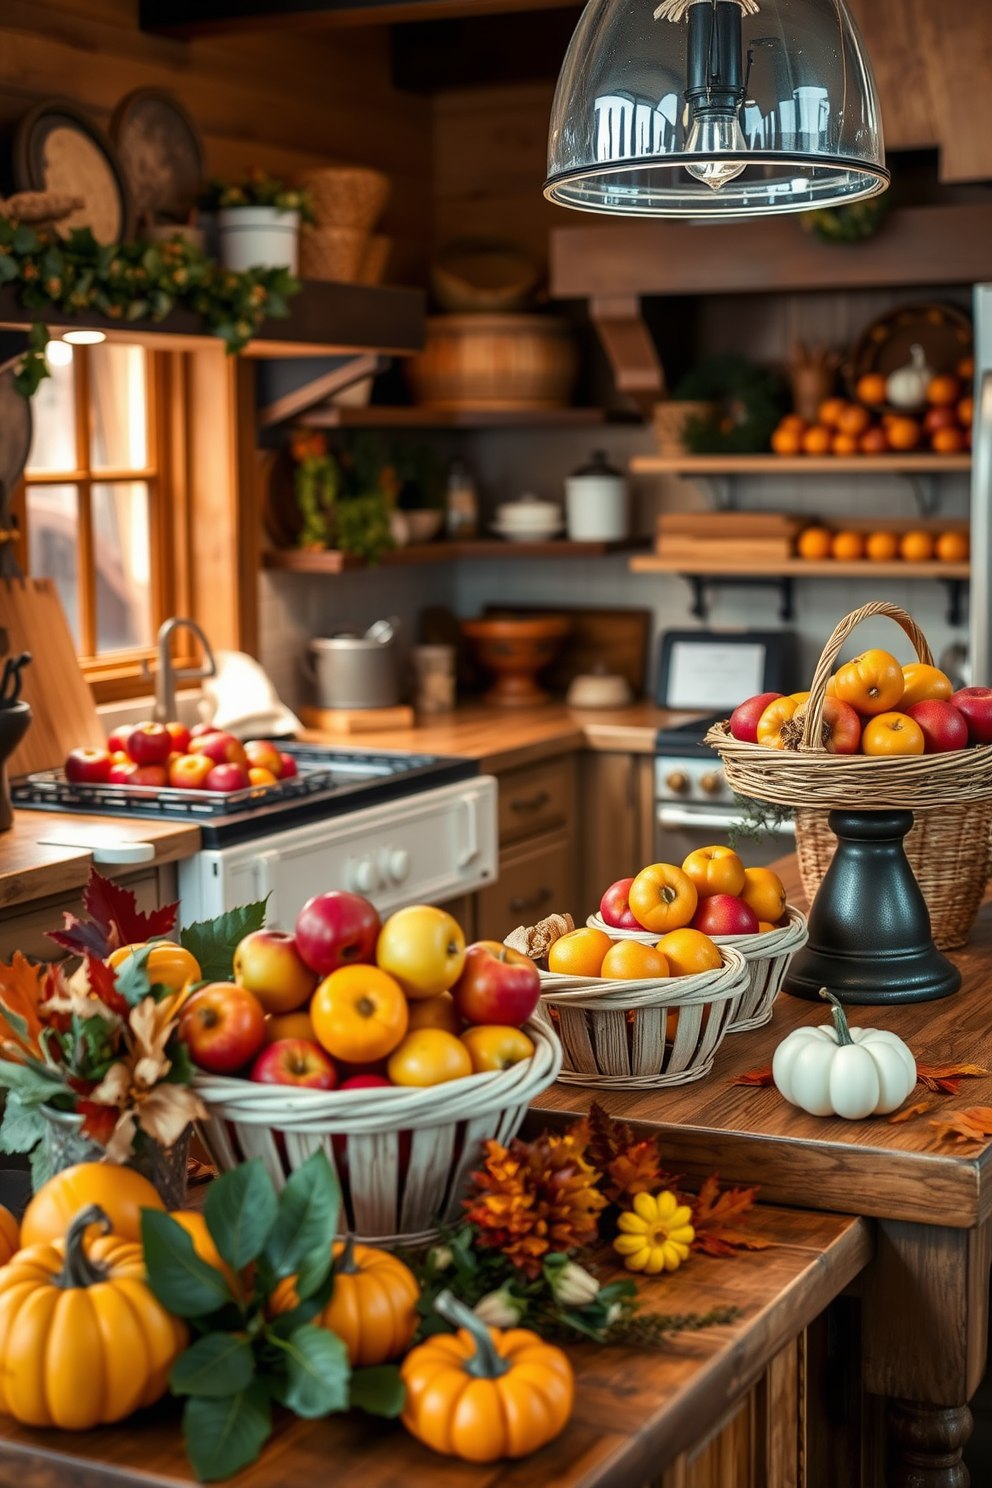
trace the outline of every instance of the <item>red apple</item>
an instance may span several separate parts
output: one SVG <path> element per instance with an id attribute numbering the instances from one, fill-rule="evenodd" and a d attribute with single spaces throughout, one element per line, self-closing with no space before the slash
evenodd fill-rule
<path id="1" fill-rule="evenodd" d="M 521 1026 L 535 1012 L 540 996 L 540 977 L 534 962 L 526 955 L 494 941 L 481 941 L 469 946 L 466 951 L 463 970 L 451 993 L 459 1013 L 468 1023 L 475 1024 Z"/>
<path id="2" fill-rule="evenodd" d="M 752 697 L 741 703 L 731 715 L 730 728 L 732 736 L 739 741 L 757 743 L 757 728 L 760 717 L 768 705 L 780 698 L 782 694 L 775 692 L 767 692 Z"/>
<path id="3" fill-rule="evenodd" d="M 758 916 L 742 898 L 725 894 L 717 894 L 701 900 L 691 922 L 691 927 L 709 936 L 757 934 L 759 930 Z"/>
<path id="4" fill-rule="evenodd" d="M 118 753 L 126 753 L 127 738 L 131 730 L 130 726 L 123 726 L 113 730 L 108 736 L 107 749 L 112 755 Z"/>
<path id="5" fill-rule="evenodd" d="M 282 771 L 282 760 L 280 752 L 269 740 L 249 740 L 244 746 L 249 766 L 266 769 L 272 774 L 275 779 L 279 779 Z"/>
<path id="6" fill-rule="evenodd" d="M 374 964 L 376 944 L 381 927 L 379 915 L 375 908 L 367 899 L 350 892 L 333 890 L 310 899 L 302 908 L 295 924 L 296 948 L 305 963 L 322 978 L 344 965 L 355 963 Z"/>
<path id="7" fill-rule="evenodd" d="M 862 728 L 860 717 L 853 707 L 835 697 L 825 697 L 822 717 L 826 732 L 825 743 L 828 752 L 836 754 L 853 754 L 859 751 Z"/>
<path id="8" fill-rule="evenodd" d="M 134 783 L 133 778 L 139 767 L 130 760 L 126 760 L 113 763 L 108 773 L 108 783 L 118 785 L 126 785 Z"/>
<path id="9" fill-rule="evenodd" d="M 213 723 L 200 722 L 191 728 L 190 733 L 191 738 L 199 738 L 218 731 Z"/>
<path id="10" fill-rule="evenodd" d="M 86 748 L 78 748 L 71 751 L 65 760 L 64 769 L 66 779 L 72 783 L 99 784 L 108 783 L 113 762 L 109 751 Z"/>
<path id="11" fill-rule="evenodd" d="M 294 777 L 298 774 L 298 768 L 295 758 L 291 755 L 285 752 L 280 752 L 279 758 L 281 766 L 278 778 L 283 779 L 288 779 Z"/>
<path id="12" fill-rule="evenodd" d="M 214 1074 L 229 1074 L 243 1067 L 257 1054 L 265 1040 L 265 1021 L 263 1009 L 251 992 L 232 983 L 211 983 L 195 992 L 184 1005 L 178 1028 L 179 1037 L 186 1043 L 195 1064 Z"/>
<path id="13" fill-rule="evenodd" d="M 384 1076 L 376 1074 L 361 1074 L 351 1076 L 342 1082 L 337 1088 L 342 1091 L 358 1089 L 381 1088 L 379 1087 L 393 1088 L 393 1082 Z"/>
<path id="14" fill-rule="evenodd" d="M 168 784 L 168 774 L 164 765 L 159 764 L 137 765 L 129 778 L 127 783 L 134 786 L 161 788 Z"/>
<path id="15" fill-rule="evenodd" d="M 181 756 L 169 765 L 169 785 L 175 788 L 190 789 L 203 789 L 205 781 L 215 767 L 210 759 L 202 755 L 186 754 Z"/>
<path id="16" fill-rule="evenodd" d="M 633 877 L 620 879 L 611 885 L 603 895 L 600 904 L 600 914 L 605 923 L 614 928 L 640 930 L 640 926 L 629 907 L 628 896 Z"/>
<path id="17" fill-rule="evenodd" d="M 264 1046 L 251 1068 L 250 1079 L 255 1082 L 327 1090 L 333 1090 L 337 1084 L 337 1071 L 331 1059 L 319 1045 L 301 1039 L 285 1039 Z"/>
<path id="18" fill-rule="evenodd" d="M 992 742 L 992 689 L 984 687 L 974 686 L 962 689 L 952 695 L 950 702 L 964 717 L 968 726 L 969 743 L 974 744 L 986 744 Z"/>
<path id="19" fill-rule="evenodd" d="M 172 741 L 172 750 L 180 755 L 186 754 L 189 750 L 191 731 L 183 723 L 173 720 L 165 725 Z"/>
<path id="20" fill-rule="evenodd" d="M 967 747 L 969 739 L 969 726 L 964 716 L 951 702 L 934 699 L 924 699 L 905 709 L 906 714 L 916 722 L 923 731 L 925 743 L 925 753 L 932 754 L 956 751 Z"/>
<path id="21" fill-rule="evenodd" d="M 172 738 L 163 724 L 147 722 L 138 725 L 128 734 L 125 747 L 130 758 L 138 765 L 163 765 L 173 748 Z"/>
<path id="22" fill-rule="evenodd" d="M 302 960 L 293 935 L 273 929 L 262 929 L 244 937 L 235 950 L 233 965 L 235 981 L 245 987 L 255 995 L 267 1013 L 286 1013 L 301 1007 L 313 995 L 319 978 Z"/>
<path id="23" fill-rule="evenodd" d="M 251 783 L 246 769 L 236 763 L 215 764 L 204 779 L 203 788 L 210 791 L 227 793 L 247 788 Z"/>
<path id="24" fill-rule="evenodd" d="M 220 731 L 190 739 L 190 753 L 202 753 L 218 764 L 234 763 L 247 772 L 248 762 L 244 747 L 233 735 Z"/>

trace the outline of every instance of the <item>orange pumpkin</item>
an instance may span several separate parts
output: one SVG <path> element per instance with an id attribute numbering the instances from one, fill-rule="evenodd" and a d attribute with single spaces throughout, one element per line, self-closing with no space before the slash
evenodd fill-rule
<path id="1" fill-rule="evenodd" d="M 166 1207 L 153 1185 L 133 1169 L 112 1163 L 93 1162 L 75 1165 L 56 1174 L 34 1195 L 24 1215 L 21 1228 L 21 1245 L 26 1246 L 61 1240 L 78 1212 L 89 1205 L 97 1204 L 109 1217 L 115 1235 L 134 1242 L 141 1242 L 141 1209 L 150 1208 L 165 1212 Z"/>
<path id="2" fill-rule="evenodd" d="M 20 1228 L 16 1219 L 5 1207 L 0 1206 L 0 1265 L 6 1265 L 12 1257 L 20 1249 Z"/>
<path id="3" fill-rule="evenodd" d="M 408 1349 L 418 1325 L 416 1306 L 420 1293 L 415 1277 L 405 1264 L 385 1250 L 358 1244 L 352 1238 L 334 1244 L 335 1276 L 332 1298 L 313 1322 L 335 1333 L 346 1346 L 351 1367 L 373 1367 L 398 1357 Z M 293 1276 L 280 1283 L 269 1302 L 274 1316 L 298 1306 Z"/>

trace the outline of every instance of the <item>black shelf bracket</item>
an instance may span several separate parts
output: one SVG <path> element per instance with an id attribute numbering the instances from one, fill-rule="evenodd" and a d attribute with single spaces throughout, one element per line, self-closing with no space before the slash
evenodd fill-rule
<path id="1" fill-rule="evenodd" d="M 772 588 L 779 592 L 779 618 L 783 621 L 791 621 L 795 616 L 793 576 L 787 575 L 751 576 L 723 575 L 683 574 L 682 577 L 691 585 L 693 596 L 690 613 L 701 621 L 709 617 L 708 587 L 727 586 L 741 588 Z"/>
<path id="2" fill-rule="evenodd" d="M 946 578 L 942 579 L 947 591 L 947 623 L 955 628 L 965 624 L 965 596 L 968 591 L 969 580 L 965 578 Z"/>

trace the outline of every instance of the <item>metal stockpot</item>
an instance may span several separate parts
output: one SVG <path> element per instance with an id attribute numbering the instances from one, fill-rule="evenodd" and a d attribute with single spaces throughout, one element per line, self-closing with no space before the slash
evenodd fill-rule
<path id="1" fill-rule="evenodd" d="M 343 633 L 327 638 L 316 638 L 309 643 L 306 668 L 315 688 L 317 706 L 332 709 L 365 709 L 390 707 L 399 703 L 399 679 L 395 622 L 377 621 L 365 634 Z"/>

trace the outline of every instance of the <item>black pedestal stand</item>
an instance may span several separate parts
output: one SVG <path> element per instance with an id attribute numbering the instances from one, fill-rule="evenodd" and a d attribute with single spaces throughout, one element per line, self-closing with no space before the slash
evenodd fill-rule
<path id="1" fill-rule="evenodd" d="M 784 990 L 797 997 L 818 1001 L 821 987 L 827 987 L 843 1004 L 895 1004 L 934 1000 L 953 994 L 961 984 L 961 972 L 933 945 L 928 908 L 903 849 L 903 839 L 913 825 L 912 811 L 844 811 L 831 811 L 828 824 L 838 839 L 837 851 L 817 893 L 809 917 L 809 942 L 793 959 L 785 979 Z"/>

